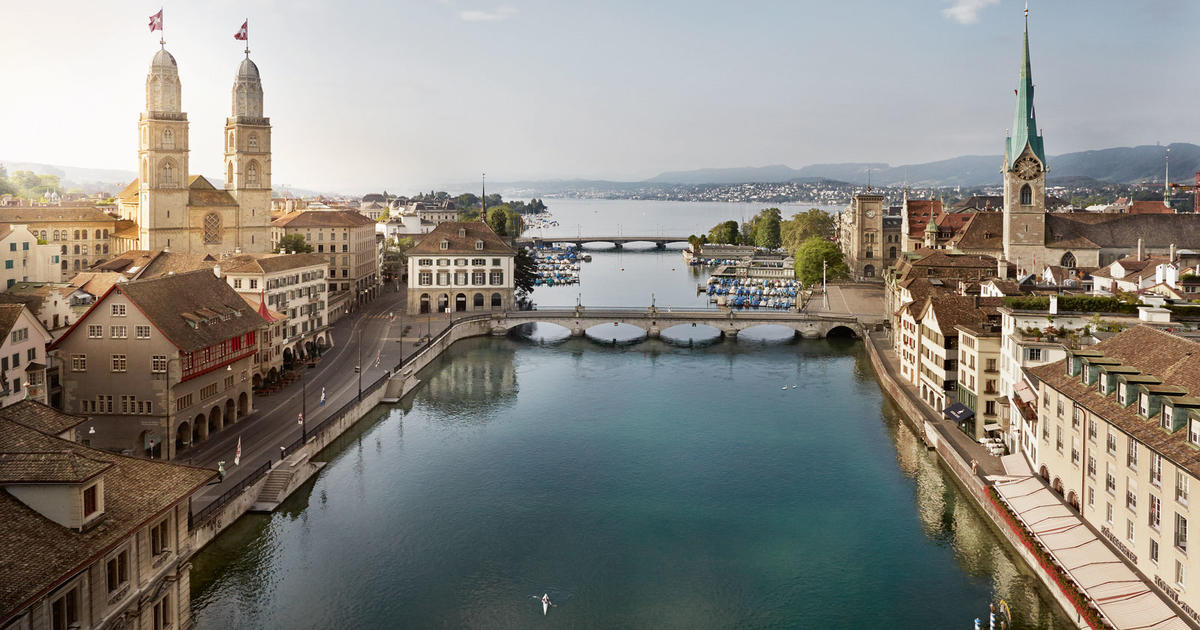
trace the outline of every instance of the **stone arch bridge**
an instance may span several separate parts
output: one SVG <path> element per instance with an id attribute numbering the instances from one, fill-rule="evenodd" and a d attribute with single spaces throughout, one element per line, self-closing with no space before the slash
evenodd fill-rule
<path id="1" fill-rule="evenodd" d="M 659 337 L 662 331 L 680 325 L 706 325 L 718 330 L 723 337 L 734 338 L 742 331 L 759 325 L 777 325 L 791 328 L 803 337 L 813 339 L 839 335 L 858 337 L 862 336 L 863 326 L 857 318 L 849 315 L 818 315 L 792 312 L 712 310 L 666 310 L 655 308 L 576 307 L 572 309 L 555 309 L 493 313 L 491 320 L 492 334 L 503 335 L 517 325 L 541 322 L 555 324 L 568 329 L 573 336 L 583 336 L 587 329 L 602 324 L 628 324 L 642 329 L 650 339 Z"/>
<path id="2" fill-rule="evenodd" d="M 617 236 L 587 236 L 565 237 L 546 237 L 536 236 L 517 238 L 516 243 L 521 244 L 528 244 L 538 248 L 556 243 L 570 243 L 580 250 L 585 244 L 594 243 L 611 243 L 617 249 L 622 249 L 625 244 L 641 242 L 653 243 L 657 249 L 664 249 L 669 243 L 687 243 L 688 236 L 668 236 L 621 235 Z"/>

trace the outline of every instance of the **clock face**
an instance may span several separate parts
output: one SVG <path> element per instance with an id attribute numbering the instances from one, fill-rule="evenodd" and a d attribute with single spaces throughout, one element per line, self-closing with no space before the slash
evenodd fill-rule
<path id="1" fill-rule="evenodd" d="M 1024 180 L 1031 180 L 1036 178 L 1039 174 L 1041 170 L 1040 165 L 1036 159 L 1028 155 L 1018 160 L 1014 167 L 1014 170 L 1018 177 Z"/>
<path id="2" fill-rule="evenodd" d="M 870 219 L 874 218 L 875 214 L 874 210 L 869 210 L 866 212 L 866 216 L 869 220 Z"/>

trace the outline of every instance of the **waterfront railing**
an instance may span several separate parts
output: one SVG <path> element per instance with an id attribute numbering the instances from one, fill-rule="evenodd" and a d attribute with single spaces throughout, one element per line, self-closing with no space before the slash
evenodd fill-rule
<path id="1" fill-rule="evenodd" d="M 268 460 L 248 476 L 237 483 L 201 510 L 194 514 L 189 510 L 188 525 L 189 530 L 202 526 L 228 504 L 242 493 L 248 487 L 254 484 L 271 470 L 272 463 Z"/>

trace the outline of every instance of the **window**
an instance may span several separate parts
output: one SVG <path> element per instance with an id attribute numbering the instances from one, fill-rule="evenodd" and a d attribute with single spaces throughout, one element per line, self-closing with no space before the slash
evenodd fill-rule
<path id="1" fill-rule="evenodd" d="M 169 530 L 168 525 L 169 519 L 165 519 L 150 528 L 150 538 L 152 555 L 157 556 L 169 550 L 170 545 Z"/>
<path id="2" fill-rule="evenodd" d="M 418 282 L 420 286 L 431 286 L 433 277 L 432 272 L 423 270 L 419 272 L 418 276 L 419 280 Z"/>
<path id="3" fill-rule="evenodd" d="M 1162 408 L 1162 412 L 1160 415 L 1160 427 L 1170 432 L 1172 429 L 1173 407 L 1165 405 Z"/>
<path id="4" fill-rule="evenodd" d="M 233 288 L 238 289 L 242 288 L 242 279 L 240 278 L 235 278 L 233 281 Z"/>
<path id="5" fill-rule="evenodd" d="M 433 260 L 428 258 L 418 259 L 418 265 L 425 266 L 432 266 L 433 264 Z"/>
<path id="6" fill-rule="evenodd" d="M 437 286 L 449 286 L 450 282 L 450 271 L 437 271 Z"/>
<path id="7" fill-rule="evenodd" d="M 23 341 L 28 339 L 28 328 L 23 328 L 15 330 L 11 333 L 11 340 L 15 343 Z"/>
<path id="8" fill-rule="evenodd" d="M 1089 439 L 1093 442 L 1095 442 L 1097 437 L 1097 421 L 1093 421 L 1088 424 L 1088 433 Z"/>
<path id="9" fill-rule="evenodd" d="M 1089 455 L 1087 459 L 1087 475 L 1091 478 L 1095 478 L 1096 470 L 1096 461 L 1095 456 Z"/>
<path id="10" fill-rule="evenodd" d="M 1188 501 L 1189 487 L 1189 479 L 1184 472 L 1180 470 L 1176 470 L 1175 499 L 1180 503 L 1186 505 Z"/>
<path id="11" fill-rule="evenodd" d="M 111 304 L 111 316 L 118 317 L 122 317 L 126 316 L 126 304 Z"/>
<path id="12" fill-rule="evenodd" d="M 257 289 L 258 287 L 258 283 L 257 279 L 249 279 L 249 288 L 252 289 Z"/>
<path id="13" fill-rule="evenodd" d="M 1072 426 L 1074 429 L 1078 429 L 1080 425 L 1082 417 L 1082 410 L 1077 406 L 1073 406 L 1072 422 Z"/>
<path id="14" fill-rule="evenodd" d="M 123 339 L 127 338 L 127 326 L 121 325 L 115 325 L 110 327 L 110 337 L 116 339 Z"/>
<path id="15" fill-rule="evenodd" d="M 1064 413 L 1064 407 L 1063 400 L 1060 396 L 1056 402 L 1056 409 L 1058 417 L 1063 417 Z"/>
<path id="16" fill-rule="evenodd" d="M 148 325 L 139 325 L 135 327 L 136 339 L 149 339 L 151 334 L 151 327 Z"/>
<path id="17" fill-rule="evenodd" d="M 29 348 L 27 351 L 27 361 L 35 361 L 37 357 L 36 348 Z"/>
<path id="18" fill-rule="evenodd" d="M 1127 481 L 1126 504 L 1127 508 L 1132 512 L 1136 512 L 1137 500 L 1137 492 L 1136 481 L 1130 477 Z"/>
<path id="19" fill-rule="evenodd" d="M 446 258 L 441 258 L 437 260 L 437 265 L 440 266 L 449 266 L 450 264 L 450 260 Z"/>
<path id="20" fill-rule="evenodd" d="M 1041 348 L 1028 348 L 1028 360 L 1033 361 L 1041 361 L 1042 357 L 1042 352 Z"/>
<path id="21" fill-rule="evenodd" d="M 490 285 L 497 286 L 504 284 L 504 272 L 501 270 L 492 270 L 490 273 Z"/>
<path id="22" fill-rule="evenodd" d="M 51 630 L 67 630 L 73 626 L 77 626 L 79 619 L 79 597 L 77 587 L 72 587 L 52 602 L 50 608 Z"/>
<path id="23" fill-rule="evenodd" d="M 1063 453 L 1063 429 L 1061 425 L 1057 425 L 1056 428 L 1056 449 L 1059 453 Z"/>
<path id="24" fill-rule="evenodd" d="M 161 179 L 160 184 L 164 186 L 173 186 L 175 182 L 174 165 L 169 161 L 164 161 L 161 167 Z"/>
<path id="25" fill-rule="evenodd" d="M 1080 445 L 1078 437 L 1072 436 L 1071 461 L 1072 465 L 1078 465 L 1080 458 Z"/>
<path id="26" fill-rule="evenodd" d="M 1131 520 L 1127 520 L 1127 526 L 1126 537 L 1129 542 L 1132 543 L 1135 541 L 1135 535 L 1133 521 Z"/>
<path id="27" fill-rule="evenodd" d="M 124 354 L 113 354 L 111 357 L 111 372 L 127 372 L 127 356 Z"/>
<path id="28" fill-rule="evenodd" d="M 1187 551 L 1187 522 L 1186 518 L 1176 512 L 1175 519 L 1175 526 L 1174 543 L 1176 547 L 1183 551 Z"/>
<path id="29" fill-rule="evenodd" d="M 219 215 L 215 213 L 208 213 L 203 220 L 203 237 L 204 243 L 213 244 L 217 244 L 221 243 L 221 219 Z"/>
<path id="30" fill-rule="evenodd" d="M 1150 539 L 1150 559 L 1153 563 L 1157 564 L 1159 560 L 1159 545 L 1156 540 Z"/>
<path id="31" fill-rule="evenodd" d="M 1113 523 L 1113 506 L 1111 502 L 1107 502 L 1106 505 L 1106 523 L 1110 525 Z"/>
<path id="32" fill-rule="evenodd" d="M 259 186 L 259 176 L 257 162 L 251 161 L 248 165 L 246 171 L 248 186 Z"/>
<path id="33" fill-rule="evenodd" d="M 476 270 L 471 273 L 471 284 L 477 286 L 486 284 L 486 272 L 481 270 Z"/>
<path id="34" fill-rule="evenodd" d="M 193 394 L 187 394 L 187 395 L 177 398 L 176 403 L 176 411 L 180 411 L 189 407 L 193 405 Z"/>
<path id="35" fill-rule="evenodd" d="M 153 606 L 153 630 L 164 630 L 172 626 L 172 622 L 170 603 L 170 593 L 168 593 Z"/>
<path id="36" fill-rule="evenodd" d="M 1138 442 L 1134 439 L 1131 436 L 1128 441 L 1127 464 L 1129 468 L 1136 470 L 1138 462 Z"/>
<path id="37" fill-rule="evenodd" d="M 1185 566 L 1178 558 L 1175 563 L 1175 582 L 1181 588 L 1185 586 Z"/>
<path id="38" fill-rule="evenodd" d="M 1022 187 L 1020 194 L 1020 201 L 1021 205 L 1032 205 L 1032 191 L 1030 186 L 1027 184 Z"/>
<path id="39" fill-rule="evenodd" d="M 484 242 L 481 240 L 476 240 L 475 245 L 475 249 L 481 251 L 484 249 Z"/>
<path id="40" fill-rule="evenodd" d="M 456 286 L 462 286 L 467 285 L 468 273 L 464 271 L 456 271 L 454 275 L 455 283 Z"/>
<path id="41" fill-rule="evenodd" d="M 88 338 L 102 338 L 103 334 L 103 326 L 99 325 L 88 325 Z"/>
<path id="42" fill-rule="evenodd" d="M 1157 497 L 1153 495 L 1149 495 L 1148 525 L 1156 531 L 1160 529 L 1161 521 L 1161 500 Z"/>
<path id="43" fill-rule="evenodd" d="M 1106 490 L 1110 493 L 1115 493 L 1116 487 L 1116 481 L 1115 477 L 1110 470 L 1106 472 Z"/>
<path id="44" fill-rule="evenodd" d="M 87 363 L 86 354 L 72 354 L 72 371 L 77 372 L 83 372 L 87 370 Z"/>
<path id="45" fill-rule="evenodd" d="M 116 555 L 108 560 L 106 564 L 106 580 L 107 590 L 110 595 L 128 583 L 129 579 L 128 570 L 128 550 L 123 550 Z"/>
<path id="46" fill-rule="evenodd" d="M 218 383 L 213 383 L 205 386 L 200 390 L 200 397 L 202 400 L 214 396 L 218 393 Z"/>
<path id="47" fill-rule="evenodd" d="M 443 239 L 439 244 L 439 248 L 442 250 L 447 250 L 449 245 L 448 240 Z"/>
<path id="48" fill-rule="evenodd" d="M 482 258 L 475 258 L 471 260 L 471 266 L 486 266 L 486 259 Z"/>
<path id="49" fill-rule="evenodd" d="M 1094 508 L 1095 504 L 1095 498 L 1094 487 L 1087 487 L 1087 502 L 1089 508 Z"/>
<path id="50" fill-rule="evenodd" d="M 1145 393 L 1140 394 L 1138 403 L 1139 405 L 1138 411 L 1141 416 L 1145 417 L 1149 417 L 1149 395 Z"/>
<path id="51" fill-rule="evenodd" d="M 164 355 L 152 355 L 152 373 L 165 373 L 167 370 L 167 357 Z"/>
<path id="52" fill-rule="evenodd" d="M 1107 441 L 1106 448 L 1107 452 L 1111 455 L 1115 455 L 1117 449 L 1116 444 L 1117 442 L 1115 434 L 1110 430 L 1107 435 Z"/>
<path id="53" fill-rule="evenodd" d="M 1200 445 L 1200 421 L 1192 420 L 1189 423 L 1188 441 L 1193 444 Z"/>
<path id="54" fill-rule="evenodd" d="M 1162 456 L 1155 452 L 1151 452 L 1150 469 L 1150 480 L 1153 485 L 1157 486 L 1161 486 L 1162 466 Z"/>
<path id="55" fill-rule="evenodd" d="M 85 519 L 98 511 L 97 483 L 87 487 L 83 492 L 83 515 Z"/>
<path id="56" fill-rule="evenodd" d="M 1122 405 L 1127 404 L 1127 387 L 1123 386 L 1118 382 L 1118 387 L 1117 391 L 1118 397 L 1118 402 Z"/>

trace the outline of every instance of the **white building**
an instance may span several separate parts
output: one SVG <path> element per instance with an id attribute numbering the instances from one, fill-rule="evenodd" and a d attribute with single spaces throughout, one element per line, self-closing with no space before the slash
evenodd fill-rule
<path id="1" fill-rule="evenodd" d="M 56 245 L 45 244 L 39 245 L 37 236 L 25 225 L 0 225 L 0 258 L 4 261 L 0 268 L 0 286 L 8 288 L 19 282 L 57 282 L 61 278 L 59 249 Z"/>
<path id="2" fill-rule="evenodd" d="M 511 309 L 514 305 L 514 262 L 516 251 L 506 243 L 484 222 L 443 222 L 408 251 L 408 314 L 418 314 Z"/>
<path id="3" fill-rule="evenodd" d="M 259 298 L 265 294 L 268 308 L 285 316 L 282 350 L 293 356 L 310 355 L 318 348 L 330 347 L 327 278 L 330 265 L 324 256 L 316 253 L 299 254 L 266 254 L 235 256 L 222 262 L 218 273 L 236 291 L 244 296 Z"/>
<path id="4" fill-rule="evenodd" d="M 3 337 L 0 343 L 0 405 L 6 407 L 22 400 L 27 396 L 41 402 L 47 402 L 46 371 L 46 345 L 52 341 L 52 336 L 31 312 L 23 304 L 0 304 L 0 333 Z"/>

